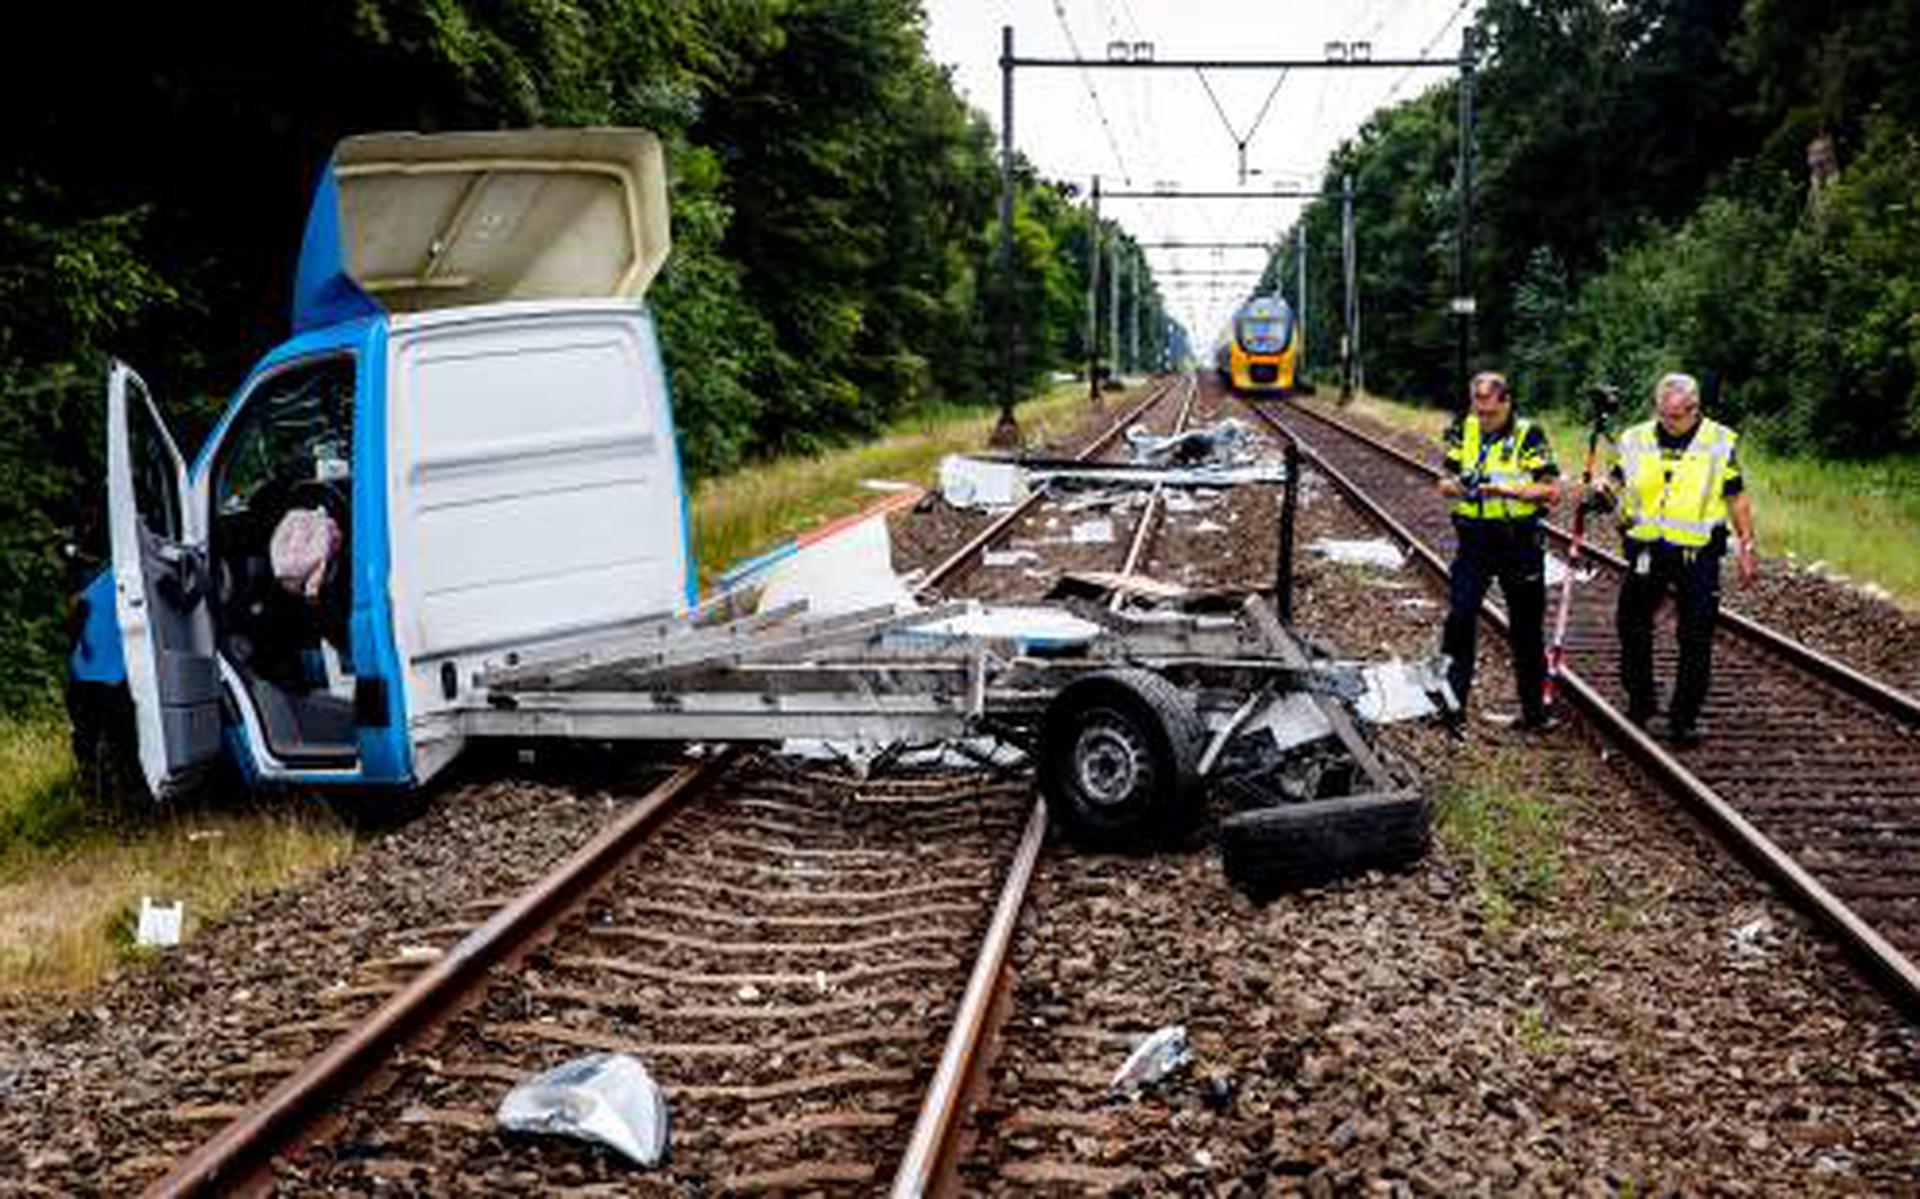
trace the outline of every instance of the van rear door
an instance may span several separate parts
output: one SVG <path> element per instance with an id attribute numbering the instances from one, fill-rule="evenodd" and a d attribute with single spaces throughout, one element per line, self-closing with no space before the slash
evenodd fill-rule
<path id="1" fill-rule="evenodd" d="M 389 345 L 388 454 L 397 645 L 406 665 L 409 716 L 430 738 L 434 714 L 459 705 L 479 670 L 568 640 L 608 636 L 686 607 L 692 576 L 685 501 L 664 372 L 650 319 L 638 305 L 590 302 L 567 305 L 510 305 L 394 318 Z"/>
<path id="2" fill-rule="evenodd" d="M 214 657 L 212 620 L 207 601 L 208 570 L 204 541 L 184 463 L 141 378 L 123 363 L 112 363 L 108 383 L 108 510 L 116 615 L 135 714 L 140 762 L 149 788 L 159 798 L 184 789 L 220 751 L 219 687 Z"/>

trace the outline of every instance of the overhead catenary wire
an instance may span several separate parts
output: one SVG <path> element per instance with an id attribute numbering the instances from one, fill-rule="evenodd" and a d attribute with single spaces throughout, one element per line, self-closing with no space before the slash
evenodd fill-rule
<path id="1" fill-rule="evenodd" d="M 1132 173 L 1126 162 L 1107 116 L 1091 74 L 1083 68 L 1079 71 L 1096 116 L 1123 180 L 1131 187 Z M 1053 0 L 1052 7 L 1075 60 L 1085 60 L 1066 14 L 1063 0 Z"/>

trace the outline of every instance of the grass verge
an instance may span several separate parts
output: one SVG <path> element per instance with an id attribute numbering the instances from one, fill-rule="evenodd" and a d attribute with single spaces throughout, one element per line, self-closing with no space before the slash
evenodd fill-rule
<path id="1" fill-rule="evenodd" d="M 137 828 L 113 829 L 89 808 L 77 788 L 65 727 L 57 717 L 0 723 L 0 1004 L 70 995 L 96 984 L 112 967 L 156 953 L 136 946 L 134 934 L 141 897 L 184 902 L 186 934 L 223 916 L 248 895 L 277 888 L 299 874 L 340 861 L 352 850 L 352 836 L 316 804 L 265 811 L 179 810 Z"/>
<path id="2" fill-rule="evenodd" d="M 1784 455 L 1751 441 L 1743 441 L 1740 451 L 1744 475 L 1753 494 L 1757 537 L 1763 554 L 1783 557 L 1883 589 L 1889 598 L 1911 612 L 1920 611 L 1920 556 L 1911 551 L 1920 540 L 1920 456 L 1904 456 L 1872 462 L 1845 462 Z M 1413 430 L 1438 440 L 1449 419 L 1446 413 L 1366 396 L 1355 399 L 1350 409 L 1396 428 Z M 1564 412 L 1548 412 L 1541 416 L 1566 476 L 1577 477 L 1585 457 L 1586 422 Z"/>
<path id="3" fill-rule="evenodd" d="M 1468 866 L 1483 917 L 1491 928 L 1511 926 L 1524 910 L 1549 898 L 1562 875 L 1560 823 L 1563 807 L 1522 782 L 1521 764 L 1510 749 L 1475 761 L 1441 781 L 1435 823 L 1441 842 Z"/>
<path id="4" fill-rule="evenodd" d="M 983 448 L 997 417 L 993 410 L 937 408 L 897 422 L 873 440 L 811 456 L 777 459 L 700 483 L 691 498 L 693 534 L 702 587 L 728 566 L 822 522 L 857 511 L 879 497 L 861 485 L 864 479 L 883 479 L 930 485 L 942 456 Z M 1076 427 L 1088 412 L 1083 384 L 1065 384 L 1018 408 L 1023 434 L 1029 442 L 1045 440 Z"/>
<path id="5" fill-rule="evenodd" d="M 113 966 L 149 955 L 133 943 L 141 897 L 185 903 L 186 935 L 222 917 L 246 896 L 279 888 L 298 875 L 339 862 L 353 850 L 353 835 L 316 802 L 248 810 L 232 805 L 175 808 L 138 827 L 112 827 L 91 809 L 78 789 L 64 721 L 53 716 L 0 723 L 0 1003 L 71 994 L 96 984 Z M 983 447 L 997 415 L 992 410 L 938 408 L 898 422 L 873 441 L 808 457 L 773 461 L 700 485 L 691 500 L 698 560 L 711 572 L 820 522 L 858 510 L 874 498 L 861 481 L 881 477 L 928 485 L 942 455 Z M 1077 428 L 1088 412 L 1080 385 L 1064 385 L 1020 407 L 1023 433 L 1034 442 Z"/>

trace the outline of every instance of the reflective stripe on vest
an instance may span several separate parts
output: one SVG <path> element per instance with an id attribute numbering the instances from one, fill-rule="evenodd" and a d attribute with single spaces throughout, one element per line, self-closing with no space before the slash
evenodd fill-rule
<path id="1" fill-rule="evenodd" d="M 1483 482 L 1518 488 L 1533 481 L 1531 475 L 1521 464 L 1522 450 L 1532 427 L 1529 420 L 1514 417 L 1508 435 L 1492 442 L 1483 444 L 1478 416 L 1469 414 L 1463 423 L 1459 465 L 1463 473 L 1478 472 Z M 1451 508 L 1456 515 L 1478 520 L 1517 520 L 1531 518 L 1540 510 L 1535 502 L 1501 497 L 1486 497 L 1474 500 L 1460 499 Z"/>
<path id="2" fill-rule="evenodd" d="M 1621 510 L 1628 538 L 1643 542 L 1665 542 L 1688 549 L 1708 546 L 1715 530 L 1726 522 L 1727 508 L 1722 489 L 1738 435 L 1726 427 L 1703 417 L 1688 446 L 1677 458 L 1667 459 L 1659 447 L 1657 422 L 1649 421 L 1624 431 L 1618 444 L 1625 485 Z"/>

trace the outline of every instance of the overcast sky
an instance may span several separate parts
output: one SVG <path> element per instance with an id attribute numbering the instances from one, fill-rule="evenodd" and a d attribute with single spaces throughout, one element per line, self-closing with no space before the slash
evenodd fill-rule
<path id="1" fill-rule="evenodd" d="M 1377 109 L 1450 77 L 1446 71 L 1374 68 L 1336 71 L 1211 71 L 1204 80 L 1191 71 L 1017 70 L 1014 119 L 1016 148 L 1050 178 L 1087 185 L 1097 172 L 1104 189 L 1242 190 L 1236 137 L 1247 140 L 1248 190 L 1317 187 L 1329 154 Z M 1000 129 L 1000 27 L 1011 24 L 1019 57 L 1106 58 L 1110 41 L 1151 42 L 1157 59 L 1321 59 L 1327 41 L 1368 41 L 1374 58 L 1457 56 L 1461 26 L 1477 8 L 1477 0 L 981 0 L 923 0 L 928 17 L 928 49 L 934 60 L 951 66 L 960 92 Z M 1141 241 L 1270 241 L 1291 225 L 1303 201 L 1236 198 L 1210 201 L 1106 200 L 1101 208 Z M 1162 294 L 1204 351 L 1256 276 L 1211 277 L 1170 273 L 1260 267 L 1265 257 L 1260 250 L 1149 250 Z"/>

